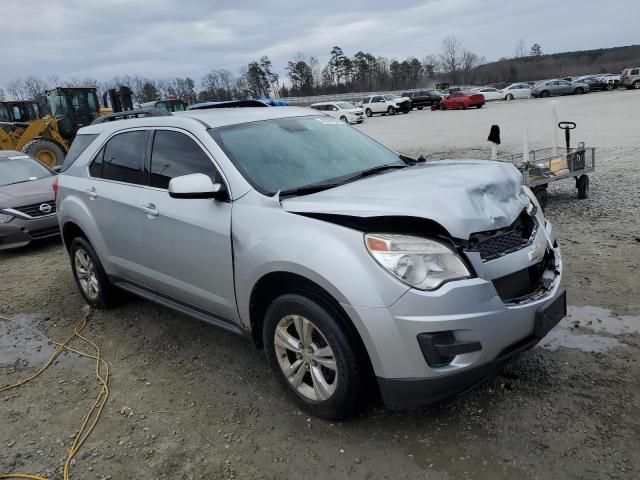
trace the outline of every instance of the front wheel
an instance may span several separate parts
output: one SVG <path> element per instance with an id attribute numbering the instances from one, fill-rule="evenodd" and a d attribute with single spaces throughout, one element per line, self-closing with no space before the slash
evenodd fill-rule
<path id="1" fill-rule="evenodd" d="M 267 358 L 280 382 L 299 406 L 310 414 L 327 419 L 338 419 L 346 417 L 354 413 L 359 403 L 364 377 L 362 368 L 363 362 L 358 357 L 351 340 L 340 325 L 338 314 L 322 302 L 314 300 L 303 294 L 285 294 L 274 300 L 267 310 L 263 332 L 263 337 Z"/>
<path id="2" fill-rule="evenodd" d="M 607 91 L 612 91 L 613 89 L 613 84 L 611 83 L 607 83 L 606 88 Z"/>
<path id="3" fill-rule="evenodd" d="M 541 91 L 540 97 L 545 98 L 550 96 L 550 95 L 549 91 L 543 91 L 542 93 Z"/>
<path id="4" fill-rule="evenodd" d="M 463 110 L 467 109 L 466 108 L 466 107 L 464 103 L 459 103 L 458 105 L 458 109 Z"/>
<path id="5" fill-rule="evenodd" d="M 372 117 L 372 112 L 368 107 L 365 111 L 366 116 L 368 117 Z"/>
<path id="6" fill-rule="evenodd" d="M 345 116 L 341 116 L 340 119 L 342 122 L 347 123 L 348 123 L 347 118 Z"/>
<path id="7" fill-rule="evenodd" d="M 578 94 L 579 95 L 584 93 L 584 89 L 580 87 L 575 90 L 575 94 Z"/>
<path id="8" fill-rule="evenodd" d="M 515 97 L 511 94 L 508 94 L 505 99 L 509 101 L 513 100 L 514 98 Z"/>
<path id="9" fill-rule="evenodd" d="M 442 103 L 439 105 L 439 109 L 442 111 L 446 110 L 446 108 L 445 104 Z"/>
<path id="10" fill-rule="evenodd" d="M 387 114 L 390 115 L 395 115 L 396 111 L 395 107 L 389 106 L 387 110 Z"/>

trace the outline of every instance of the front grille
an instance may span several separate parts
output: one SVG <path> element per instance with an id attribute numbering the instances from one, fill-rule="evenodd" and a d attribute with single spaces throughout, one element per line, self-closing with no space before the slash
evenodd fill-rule
<path id="1" fill-rule="evenodd" d="M 530 244 L 535 236 L 536 226 L 536 221 L 524 210 L 513 223 L 507 227 L 490 231 L 475 233 L 471 235 L 469 242 L 468 250 L 479 252 L 482 260 L 486 262 L 514 252 L 526 247 Z"/>
<path id="2" fill-rule="evenodd" d="M 509 303 L 519 303 L 534 294 L 547 292 L 550 288 L 553 280 L 544 276 L 545 271 L 554 269 L 554 255 L 551 250 L 547 250 L 542 260 L 536 264 L 521 270 L 499 278 L 493 279 L 492 282 L 496 291 L 502 300 Z"/>
<path id="3" fill-rule="evenodd" d="M 29 205 L 19 207 L 15 207 L 14 210 L 34 218 L 41 217 L 47 215 L 56 214 L 56 205 L 53 200 L 46 202 L 41 202 Z M 50 207 L 50 211 L 46 211 L 46 206 L 44 213 L 41 209 L 42 205 L 47 205 Z"/>
<path id="4" fill-rule="evenodd" d="M 43 229 L 32 231 L 31 230 L 30 234 L 33 239 L 38 239 L 47 237 L 59 234 L 59 228 L 57 225 L 55 226 Z"/>

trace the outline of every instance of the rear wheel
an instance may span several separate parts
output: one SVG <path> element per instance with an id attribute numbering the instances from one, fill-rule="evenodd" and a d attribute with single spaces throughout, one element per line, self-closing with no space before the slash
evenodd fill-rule
<path id="1" fill-rule="evenodd" d="M 310 298 L 303 294 L 285 294 L 274 300 L 267 310 L 263 332 L 263 339 L 268 360 L 279 380 L 297 404 L 304 410 L 316 416 L 327 419 L 338 419 L 351 415 L 358 406 L 362 389 L 364 375 L 362 369 L 363 362 L 359 359 L 351 339 L 341 327 L 336 313 L 321 301 Z"/>
<path id="2" fill-rule="evenodd" d="M 61 147 L 56 143 L 50 140 L 42 138 L 38 139 L 35 139 L 29 142 L 23 147 L 22 151 L 35 158 L 44 164 L 51 168 L 63 164 L 65 153 Z"/>
<path id="3" fill-rule="evenodd" d="M 372 112 L 368 107 L 365 111 L 366 116 L 368 117 L 372 117 Z"/>
<path id="4" fill-rule="evenodd" d="M 461 103 L 458 104 L 458 109 L 463 110 L 467 109 L 466 108 L 465 104 L 461 102 Z"/>
<path id="5" fill-rule="evenodd" d="M 418 110 L 423 110 L 423 107 L 417 107 Z"/>
<path id="6" fill-rule="evenodd" d="M 589 196 L 590 183 L 588 175 L 582 175 L 577 179 L 578 199 L 585 199 Z"/>
<path id="7" fill-rule="evenodd" d="M 119 299 L 120 293 L 109 281 L 107 276 L 94 250 L 89 242 L 84 237 L 76 237 L 71 244 L 69 252 L 73 275 L 80 292 L 88 304 L 96 308 L 108 308 L 117 304 Z"/>
<path id="8" fill-rule="evenodd" d="M 584 89 L 582 87 L 578 87 L 577 89 L 576 87 L 575 94 L 582 94 L 584 93 Z"/>
<path id="9" fill-rule="evenodd" d="M 439 108 L 442 111 L 446 110 L 446 107 L 444 103 L 440 103 Z"/>
<path id="10" fill-rule="evenodd" d="M 633 88 L 636 89 L 640 89 L 640 81 L 635 81 L 633 84 Z"/>

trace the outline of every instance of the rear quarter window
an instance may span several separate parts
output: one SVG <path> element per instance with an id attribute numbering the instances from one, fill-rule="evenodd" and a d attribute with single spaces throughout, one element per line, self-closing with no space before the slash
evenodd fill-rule
<path id="1" fill-rule="evenodd" d="M 88 147 L 98 136 L 98 134 L 78 134 L 74 140 L 63 162 L 60 172 L 66 171 Z"/>

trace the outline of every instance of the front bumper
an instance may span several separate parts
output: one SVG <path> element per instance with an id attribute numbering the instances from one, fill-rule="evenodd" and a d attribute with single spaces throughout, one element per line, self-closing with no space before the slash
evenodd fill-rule
<path id="1" fill-rule="evenodd" d="M 411 289 L 389 308 L 371 308 L 343 305 L 357 326 L 369 355 L 385 403 L 391 408 L 405 408 L 434 402 L 463 392 L 539 341 L 536 335 L 536 315 L 563 293 L 560 288 L 562 269 L 560 251 L 555 245 L 551 223 L 546 223 L 538 229 L 534 242 L 529 247 L 484 264 L 468 255 L 478 275 L 474 278 L 446 283 L 436 291 L 422 291 Z M 510 272 L 515 272 L 535 263 L 541 246 L 552 252 L 555 262 L 552 282 L 547 290 L 514 303 L 504 301 L 499 295 L 494 282 Z M 454 356 L 442 365 L 430 365 L 418 340 L 420 334 L 435 334 L 441 332 L 451 332 L 456 342 L 481 343 L 481 348 Z"/>
<path id="2" fill-rule="evenodd" d="M 59 234 L 59 226 L 55 214 L 48 216 L 29 220 L 16 217 L 8 223 L 4 224 L 0 224 L 0 250 L 22 247 L 27 245 L 35 240 L 51 237 Z"/>

